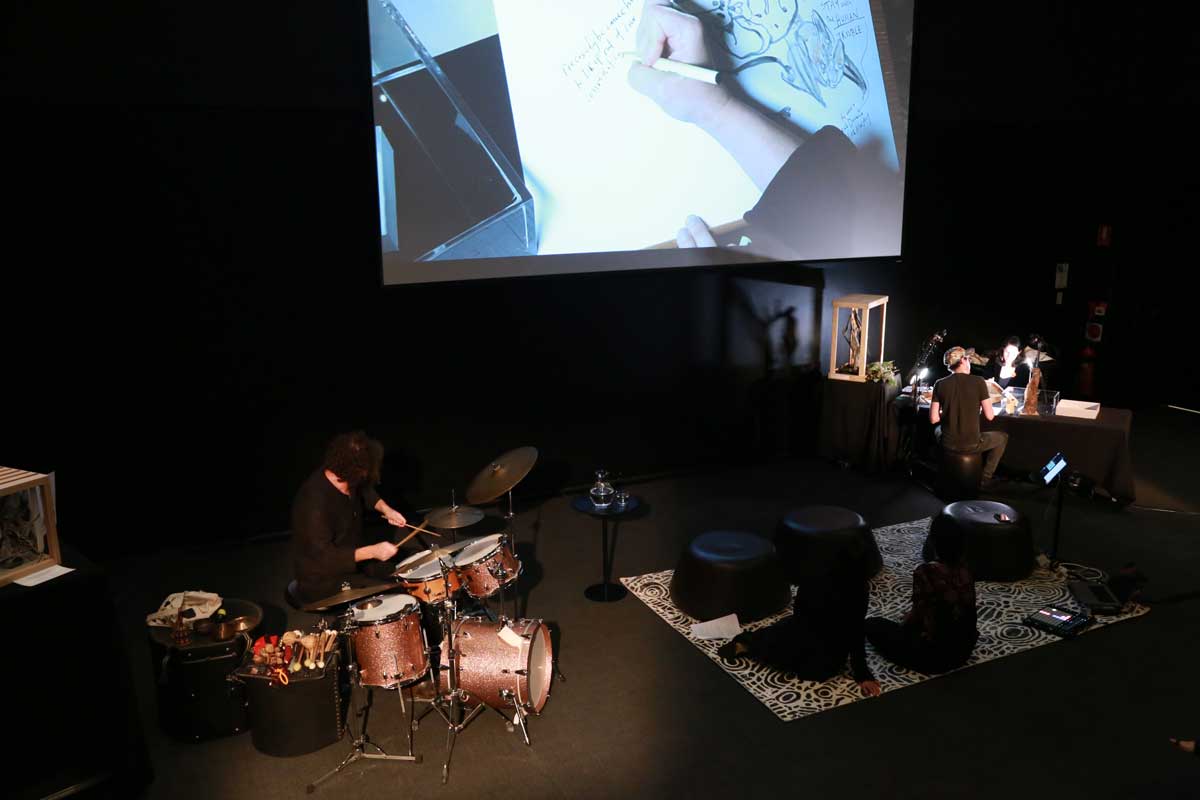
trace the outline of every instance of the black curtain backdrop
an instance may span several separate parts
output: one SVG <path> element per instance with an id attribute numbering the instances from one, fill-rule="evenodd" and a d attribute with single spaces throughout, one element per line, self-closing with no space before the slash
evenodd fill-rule
<path id="1" fill-rule="evenodd" d="M 59 473 L 60 534 L 94 558 L 192 539 L 261 534 L 286 529 L 289 497 L 333 432 L 363 426 L 389 445 L 388 479 L 413 505 L 444 504 L 492 455 L 530 443 L 543 449 L 541 488 L 561 487 L 602 464 L 631 475 L 778 452 L 762 445 L 753 386 L 762 365 L 736 362 L 729 338 L 753 335 L 735 324 L 729 280 L 763 281 L 787 303 L 809 278 L 794 265 L 752 270 L 628 273 L 382 289 L 376 241 L 365 13 L 358 3 L 299 2 L 284 9 L 230 4 L 179 5 L 152 1 L 118 12 L 91 4 L 19 4 L 5 23 L 3 78 L 8 211 L 0 298 L 8 347 L 0 406 L 0 464 Z M 1194 396 L 1174 375 L 1149 367 L 1147 349 L 1184 332 L 1168 273 L 1195 209 L 1189 143 L 1169 133 L 1167 109 L 1196 103 L 1193 83 L 1158 80 L 1161 53 L 1148 55 L 1150 13 L 1126 8 L 1119 23 L 1058 2 L 1033 21 L 998 23 L 992 11 L 921 6 L 915 27 L 904 259 L 824 265 L 824 308 L 802 332 L 798 361 L 821 336 L 821 370 L 827 365 L 829 301 L 848 292 L 889 293 L 888 356 L 906 365 L 932 330 L 948 326 L 953 341 L 984 348 L 1010 333 L 1041 332 L 1061 348 L 1060 384 L 1067 395 L 1076 374 L 1088 299 L 1112 301 L 1097 364 L 1097 390 L 1105 403 L 1135 407 Z M 1052 274 L 1057 262 L 1070 262 L 1071 285 L 1056 305 Z M 1095 245 L 1101 223 L 1113 226 L 1111 247 Z"/>

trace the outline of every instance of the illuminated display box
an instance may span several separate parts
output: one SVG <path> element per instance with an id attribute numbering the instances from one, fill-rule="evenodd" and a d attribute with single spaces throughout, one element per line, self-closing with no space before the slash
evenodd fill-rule
<path id="1" fill-rule="evenodd" d="M 6 467 L 0 467 L 0 586 L 61 563 L 61 559 L 57 535 L 52 476 Z"/>
<path id="2" fill-rule="evenodd" d="M 831 360 L 828 377 L 832 379 L 862 382 L 867 382 L 868 346 L 870 335 L 872 311 L 878 308 L 879 354 L 877 361 L 884 362 L 884 352 L 888 295 L 852 294 L 837 298 L 832 303 L 832 325 L 830 351 Z M 849 346 L 849 361 L 839 365 L 839 326 L 846 319 L 844 334 L 846 342 Z M 848 316 L 843 316 L 842 310 L 848 311 Z"/>

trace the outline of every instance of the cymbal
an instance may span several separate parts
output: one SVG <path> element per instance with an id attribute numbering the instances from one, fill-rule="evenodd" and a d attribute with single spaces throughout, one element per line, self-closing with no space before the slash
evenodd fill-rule
<path id="1" fill-rule="evenodd" d="M 432 509 L 427 515 L 424 524 L 435 528 L 450 529 L 462 528 L 476 523 L 483 519 L 484 515 L 482 511 L 471 506 L 450 506 Z"/>
<path id="2" fill-rule="evenodd" d="M 538 459 L 538 450 L 530 445 L 511 450 L 494 459 L 491 463 L 478 473 L 467 488 L 467 501 L 473 503 L 486 503 L 494 500 L 510 490 L 526 476 Z"/>
<path id="3" fill-rule="evenodd" d="M 401 588 L 396 583 L 385 583 L 361 587 L 352 587 L 344 589 L 335 594 L 308 604 L 301 608 L 305 611 L 316 612 L 325 611 L 337 606 L 342 605 L 373 595 L 397 591 Z"/>

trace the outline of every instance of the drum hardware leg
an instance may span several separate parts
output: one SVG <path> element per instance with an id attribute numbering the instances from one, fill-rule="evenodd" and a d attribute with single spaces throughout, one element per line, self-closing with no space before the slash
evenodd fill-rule
<path id="1" fill-rule="evenodd" d="M 500 696 L 510 702 L 515 712 L 514 717 L 521 730 L 526 745 L 530 746 L 531 744 L 526 723 L 526 713 L 521 704 L 517 702 L 513 692 L 507 689 L 500 690 Z M 508 718 L 506 712 L 497 709 L 498 713 L 505 717 L 506 721 L 506 728 L 510 733 L 514 730 L 513 725 L 513 721 Z"/>
<path id="2" fill-rule="evenodd" d="M 409 735 L 409 755 L 389 755 L 377 744 L 369 740 L 367 733 L 368 714 L 374 690 L 367 688 L 368 697 L 361 714 L 362 720 L 359 732 L 354 738 L 351 747 L 351 751 L 338 766 L 306 786 L 306 792 L 312 794 L 320 784 L 335 776 L 348 766 L 361 759 L 421 763 L 422 756 L 412 754 L 412 742 L 411 725 Z M 367 746 L 374 748 L 379 753 L 369 753 L 365 752 Z M 354 685 L 352 683 L 352 696 L 351 701 L 353 704 Z"/>

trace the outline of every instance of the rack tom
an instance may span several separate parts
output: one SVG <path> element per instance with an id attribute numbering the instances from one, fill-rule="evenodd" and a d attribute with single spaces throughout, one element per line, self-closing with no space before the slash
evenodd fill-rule
<path id="1" fill-rule="evenodd" d="M 510 548 L 508 535 L 502 533 L 478 538 L 454 557 L 454 565 L 460 574 L 467 593 L 473 598 L 480 599 L 491 597 L 518 578 L 522 568 L 521 562 L 517 559 Z"/>
<path id="2" fill-rule="evenodd" d="M 456 594 L 463 586 L 462 578 L 451 560 L 449 569 L 444 575 L 438 558 L 434 556 L 433 551 L 427 550 L 409 557 L 400 563 L 393 575 L 409 594 L 426 603 L 439 603 Z"/>

